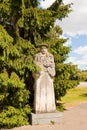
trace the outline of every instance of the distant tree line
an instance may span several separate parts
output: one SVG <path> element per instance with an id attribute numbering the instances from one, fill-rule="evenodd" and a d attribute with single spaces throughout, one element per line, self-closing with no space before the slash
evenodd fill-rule
<path id="1" fill-rule="evenodd" d="M 87 70 L 79 70 L 77 74 L 76 79 L 80 81 L 87 81 Z"/>

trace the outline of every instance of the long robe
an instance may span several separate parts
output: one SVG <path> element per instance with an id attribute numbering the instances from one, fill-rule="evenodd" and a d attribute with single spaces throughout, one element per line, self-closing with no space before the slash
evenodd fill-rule
<path id="1" fill-rule="evenodd" d="M 39 53 L 35 55 L 35 62 L 41 69 L 40 73 L 36 74 L 35 75 L 34 93 L 34 109 L 35 113 L 41 113 L 52 112 L 56 111 L 55 98 L 54 89 L 53 82 L 53 78 L 55 74 L 55 65 L 53 55 L 49 53 L 45 55 L 41 54 L 43 53 Z"/>

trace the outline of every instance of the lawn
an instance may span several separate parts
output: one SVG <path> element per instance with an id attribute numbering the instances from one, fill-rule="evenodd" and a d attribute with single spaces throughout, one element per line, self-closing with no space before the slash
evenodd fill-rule
<path id="1" fill-rule="evenodd" d="M 87 102 L 87 88 L 77 88 L 79 87 L 71 89 L 67 92 L 67 94 L 62 98 L 61 102 L 64 104 L 65 108 L 68 107 L 70 107 L 78 104 L 83 102 Z"/>

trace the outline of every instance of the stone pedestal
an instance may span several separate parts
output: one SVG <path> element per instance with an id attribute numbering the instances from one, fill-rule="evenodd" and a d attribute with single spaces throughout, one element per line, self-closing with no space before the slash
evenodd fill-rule
<path id="1" fill-rule="evenodd" d="M 62 113 L 60 112 L 57 112 L 53 113 L 45 113 L 39 114 L 31 113 L 31 125 L 36 125 L 45 124 L 49 124 L 60 123 L 62 120 Z"/>

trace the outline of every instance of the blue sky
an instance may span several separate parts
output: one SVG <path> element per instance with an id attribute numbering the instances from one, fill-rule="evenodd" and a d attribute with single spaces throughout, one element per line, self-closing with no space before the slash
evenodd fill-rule
<path id="1" fill-rule="evenodd" d="M 72 8 L 73 11 L 69 14 L 69 17 L 65 18 L 61 21 L 56 20 L 56 24 L 60 25 L 63 30 L 63 35 L 64 37 L 68 37 L 69 39 L 67 43 L 66 42 L 66 46 L 71 46 L 71 51 L 69 55 L 69 59 L 68 57 L 67 62 L 72 62 L 74 64 L 78 65 L 78 68 L 82 70 L 87 70 L 87 0 L 64 0 L 62 1 L 66 4 L 73 3 Z M 55 0 L 41 0 L 41 6 L 44 8 L 46 8 L 50 6 Z"/>

